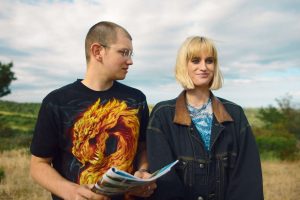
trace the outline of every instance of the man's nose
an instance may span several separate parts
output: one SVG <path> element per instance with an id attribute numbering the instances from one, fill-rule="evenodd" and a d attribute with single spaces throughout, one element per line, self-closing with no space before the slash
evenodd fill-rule
<path id="1" fill-rule="evenodd" d="M 126 61 L 128 65 L 132 65 L 133 63 L 132 56 L 130 56 L 126 59 L 128 60 Z"/>

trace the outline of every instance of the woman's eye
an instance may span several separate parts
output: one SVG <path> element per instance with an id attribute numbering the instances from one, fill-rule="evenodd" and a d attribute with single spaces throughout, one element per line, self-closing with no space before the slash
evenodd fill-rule
<path id="1" fill-rule="evenodd" d="M 212 58 L 206 58 L 205 61 L 206 64 L 213 64 L 214 63 L 214 59 Z"/>
<path id="2" fill-rule="evenodd" d="M 195 64 L 196 64 L 200 63 L 200 59 L 198 58 L 194 58 L 190 61 Z"/>

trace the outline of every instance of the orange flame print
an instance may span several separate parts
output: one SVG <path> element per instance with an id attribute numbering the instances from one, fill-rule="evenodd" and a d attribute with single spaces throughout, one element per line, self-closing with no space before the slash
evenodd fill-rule
<path id="1" fill-rule="evenodd" d="M 99 98 L 90 108 L 83 113 L 73 126 L 72 132 L 73 140 L 72 153 L 82 164 L 82 170 L 78 180 L 79 184 L 94 184 L 110 167 L 114 166 L 131 173 L 133 169 L 133 161 L 137 148 L 137 144 L 140 124 L 137 115 L 138 109 L 130 109 L 124 101 L 112 100 L 104 104 L 101 104 Z M 114 137 L 117 142 L 116 151 L 109 155 L 105 155 L 106 146 L 106 142 L 110 137 Z"/>

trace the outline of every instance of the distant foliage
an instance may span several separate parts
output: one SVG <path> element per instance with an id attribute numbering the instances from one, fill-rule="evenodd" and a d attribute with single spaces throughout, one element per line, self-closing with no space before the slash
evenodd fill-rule
<path id="1" fill-rule="evenodd" d="M 1 115 L 0 116 L 0 120 L 1 120 L 0 125 L 0 137 L 9 137 L 13 136 L 14 132 L 9 126 L 4 123 L 3 122 L 1 119 Z"/>
<path id="2" fill-rule="evenodd" d="M 257 114 L 259 109 L 257 108 L 244 108 L 245 115 L 246 115 L 249 122 L 252 127 L 261 127 L 263 126 L 263 122 L 259 119 L 257 118 Z"/>
<path id="3" fill-rule="evenodd" d="M 11 91 L 9 87 L 11 82 L 16 79 L 15 75 L 13 71 L 11 71 L 12 66 L 13 68 L 13 63 L 11 62 L 7 64 L 2 64 L 0 61 L 0 97 L 2 97 L 10 93 L 11 93 Z"/>
<path id="4" fill-rule="evenodd" d="M 270 152 L 274 156 L 283 160 L 287 160 L 296 159 L 299 155 L 299 150 L 297 146 L 300 138 L 300 110 L 292 106 L 291 101 L 292 97 L 288 95 L 281 99 L 276 99 L 278 104 L 278 108 L 271 106 L 264 108 L 259 109 L 257 116 L 257 118 L 263 122 L 263 126 L 253 128 L 260 151 L 263 154 L 270 154 Z"/>
<path id="5" fill-rule="evenodd" d="M 262 136 L 257 136 L 256 140 L 258 145 L 260 149 L 260 153 L 263 155 L 266 154 L 270 154 L 271 151 L 273 157 L 278 158 L 282 160 L 292 160 L 296 159 L 298 150 L 297 147 L 297 140 L 293 135 L 289 135 L 289 137 L 277 135 L 267 136 L 269 135 L 260 135 Z"/>
<path id="6" fill-rule="evenodd" d="M 39 111 L 41 104 L 39 103 L 21 103 L 9 101 L 6 101 L 0 100 L 0 111 L 5 111 L 13 113 L 26 114 L 32 115 L 35 117 L 36 117 Z"/>
<path id="7" fill-rule="evenodd" d="M 278 132 L 278 130 L 284 131 L 294 135 L 299 139 L 300 139 L 300 110 L 297 108 L 292 106 L 291 101 L 292 97 L 288 94 L 287 96 L 281 99 L 276 99 L 276 100 L 278 104 L 279 108 L 273 107 L 274 106 L 270 106 L 267 108 L 261 108 L 259 111 L 257 116 L 264 124 L 263 128 L 266 129 L 272 130 Z"/>
<path id="8" fill-rule="evenodd" d="M 3 167 L 0 167 L 0 183 L 3 179 L 4 181 L 5 176 L 5 172 Z"/>
<path id="9" fill-rule="evenodd" d="M 0 101 L 0 151 L 22 148 L 28 148 L 30 144 L 39 109 L 41 104 L 37 103 L 19 103 L 7 101 Z"/>

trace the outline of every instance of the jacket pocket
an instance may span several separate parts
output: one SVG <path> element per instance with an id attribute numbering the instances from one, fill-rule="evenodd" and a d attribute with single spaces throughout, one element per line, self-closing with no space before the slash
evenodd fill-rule
<path id="1" fill-rule="evenodd" d="M 218 160 L 219 160 L 224 168 L 234 168 L 236 160 L 237 154 L 235 153 L 223 153 L 225 154 L 221 154 L 217 155 Z"/>
<path id="2" fill-rule="evenodd" d="M 190 161 L 181 157 L 178 158 L 179 161 L 177 165 L 175 165 L 175 168 L 179 176 L 179 177 L 184 184 L 185 185 L 190 185 L 192 184 L 190 178 L 190 169 L 189 164 L 190 166 Z"/>
<path id="3" fill-rule="evenodd" d="M 178 158 L 179 162 L 176 166 L 176 170 L 177 170 L 182 182 L 183 182 L 185 186 L 192 187 L 196 184 L 199 185 L 206 185 L 208 182 L 208 162 L 204 160 L 200 159 L 195 159 L 192 157 L 180 157 Z"/>
<path id="4" fill-rule="evenodd" d="M 236 159 L 237 155 L 236 153 L 223 153 L 225 154 L 220 154 L 216 156 L 217 158 L 217 178 L 217 193 L 219 197 L 218 199 L 222 200 L 225 194 L 225 188 L 227 187 L 229 178 L 230 172 L 235 166 Z"/>

